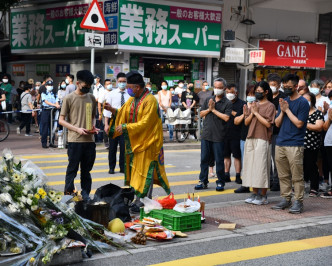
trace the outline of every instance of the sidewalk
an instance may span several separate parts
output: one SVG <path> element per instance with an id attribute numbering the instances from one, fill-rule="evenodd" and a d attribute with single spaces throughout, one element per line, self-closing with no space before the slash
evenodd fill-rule
<path id="1" fill-rule="evenodd" d="M 29 137 L 25 137 L 25 129 L 23 129 L 21 134 L 17 136 L 16 129 L 19 125 L 17 124 L 11 124 L 10 127 L 10 133 L 8 137 L 4 142 L 0 142 L 0 150 L 7 148 L 11 149 L 15 155 L 48 154 L 56 154 L 65 153 L 68 151 L 65 149 L 52 148 L 44 149 L 41 146 L 41 142 L 39 138 L 39 133 L 32 133 L 37 129 L 33 126 L 31 126 L 31 133 L 33 136 Z M 167 142 L 168 138 L 165 132 L 164 133 L 166 140 L 164 144 L 164 150 L 179 150 L 196 149 L 200 149 L 200 142 L 195 140 L 187 140 L 183 143 L 173 142 Z M 97 152 L 106 152 L 108 151 L 103 144 L 97 144 Z"/>

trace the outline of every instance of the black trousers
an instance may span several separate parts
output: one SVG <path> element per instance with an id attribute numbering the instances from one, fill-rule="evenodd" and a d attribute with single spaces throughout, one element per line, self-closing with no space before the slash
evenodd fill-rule
<path id="1" fill-rule="evenodd" d="M 319 174 L 317 165 L 318 149 L 316 150 L 304 149 L 303 167 L 304 169 L 304 181 L 306 182 L 310 181 L 310 186 L 312 190 L 318 191 L 319 187 Z"/>
<path id="2" fill-rule="evenodd" d="M 50 114 L 51 116 L 51 110 L 49 109 L 43 109 L 41 113 L 40 129 L 41 131 L 41 143 L 44 145 L 48 144 L 47 143 L 47 136 L 49 135 L 51 126 L 50 123 L 51 123 L 51 119 Z M 51 140 L 50 138 L 50 142 L 51 144 Z"/>
<path id="3" fill-rule="evenodd" d="M 325 148 L 327 155 L 327 161 L 330 173 L 331 171 L 332 173 L 332 146 L 325 146 Z"/>
<path id="4" fill-rule="evenodd" d="M 32 114 L 30 113 L 21 113 L 21 117 L 20 130 L 22 130 L 25 126 L 26 128 L 26 134 L 30 134 L 30 129 Z"/>
<path id="5" fill-rule="evenodd" d="M 90 195 L 92 181 L 90 172 L 92 169 L 95 161 L 96 155 L 96 144 L 93 142 L 87 142 L 81 143 L 69 142 L 68 145 L 68 151 L 67 151 L 69 163 L 67 168 L 65 182 L 65 186 L 64 193 L 72 193 L 75 188 L 74 183 L 74 179 L 76 178 L 79 166 L 81 171 L 81 183 L 82 195 L 83 199 L 89 199 L 89 193 Z"/>
<path id="6" fill-rule="evenodd" d="M 109 153 L 108 157 L 109 161 L 109 168 L 110 170 L 114 170 L 116 165 L 116 156 L 118 144 L 120 147 L 120 151 L 119 162 L 120 170 L 124 170 L 124 161 L 125 149 L 125 145 L 124 136 L 122 135 L 112 139 L 114 138 L 109 138 Z"/>

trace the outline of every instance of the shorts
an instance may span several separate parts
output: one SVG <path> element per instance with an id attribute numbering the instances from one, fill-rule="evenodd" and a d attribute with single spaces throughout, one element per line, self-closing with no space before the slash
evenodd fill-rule
<path id="1" fill-rule="evenodd" d="M 236 140 L 230 139 L 225 139 L 224 144 L 224 157 L 227 158 L 231 157 L 231 153 L 235 159 L 241 159 L 241 152 L 240 143 L 240 139 Z"/>

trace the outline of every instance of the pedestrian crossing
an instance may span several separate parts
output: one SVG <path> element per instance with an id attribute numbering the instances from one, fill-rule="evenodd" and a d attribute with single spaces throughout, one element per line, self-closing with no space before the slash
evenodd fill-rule
<path id="1" fill-rule="evenodd" d="M 64 190 L 66 170 L 68 164 L 67 153 L 62 154 L 48 155 L 36 155 L 22 156 L 23 159 L 30 160 L 38 166 L 43 171 L 47 178 L 47 184 L 57 190 L 62 191 Z M 198 181 L 198 176 L 200 172 L 199 165 L 193 169 L 188 169 L 188 171 L 183 171 L 186 167 L 181 167 L 173 165 L 165 165 L 165 167 L 170 186 L 172 191 L 178 191 L 174 195 L 175 199 L 179 200 L 187 197 L 188 192 L 192 193 L 194 185 L 196 185 Z M 92 186 L 91 195 L 94 195 L 97 189 L 103 185 L 110 183 L 110 182 L 123 187 L 124 176 L 120 173 L 117 173 L 120 169 L 116 167 L 114 175 L 108 175 L 108 152 L 97 152 L 95 164 L 91 172 L 92 178 Z M 226 189 L 222 192 L 218 192 L 214 190 L 195 191 L 197 197 L 198 194 L 201 198 L 233 193 L 234 189 Z M 77 176 L 74 182 L 78 190 L 80 189 L 80 172 L 79 170 Z M 189 151 L 182 150 L 174 150 L 170 151 L 165 151 L 165 153 L 185 153 Z M 162 190 L 158 185 L 154 185 L 154 189 L 157 189 L 157 196 Z M 196 152 L 199 156 L 200 149 L 196 149 L 189 152 Z M 208 180 L 212 183 L 216 182 L 216 178 L 211 178 Z M 159 196 L 160 199 L 166 196 L 160 196 Z M 230 178 L 234 181 L 235 177 Z"/>

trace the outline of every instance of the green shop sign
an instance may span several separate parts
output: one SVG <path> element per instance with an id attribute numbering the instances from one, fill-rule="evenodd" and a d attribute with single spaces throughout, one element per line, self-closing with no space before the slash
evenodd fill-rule
<path id="1" fill-rule="evenodd" d="M 119 49 L 137 50 L 146 51 L 177 53 L 185 54 L 213 56 L 219 56 L 220 52 L 221 34 L 221 11 L 215 8 L 207 9 L 207 6 L 187 5 L 183 4 L 179 5 L 173 2 L 160 1 L 164 5 L 158 4 L 153 4 L 157 1 L 137 1 L 119 0 L 119 26 L 118 39 Z"/>

